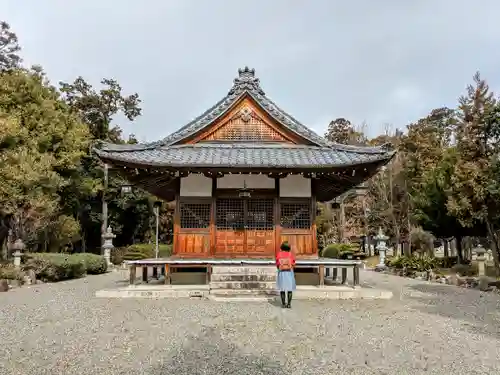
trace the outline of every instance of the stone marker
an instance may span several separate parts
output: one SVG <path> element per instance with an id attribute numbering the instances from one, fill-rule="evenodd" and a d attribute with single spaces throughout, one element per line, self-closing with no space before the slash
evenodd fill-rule
<path id="1" fill-rule="evenodd" d="M 0 292 L 7 292 L 9 290 L 9 286 L 7 280 L 3 279 L 1 279 L 0 282 Z"/>

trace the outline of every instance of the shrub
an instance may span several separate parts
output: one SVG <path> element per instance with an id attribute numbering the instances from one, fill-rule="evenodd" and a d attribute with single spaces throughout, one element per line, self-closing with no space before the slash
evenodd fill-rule
<path id="1" fill-rule="evenodd" d="M 353 255 L 357 249 L 357 245 L 347 244 L 341 244 L 337 243 L 335 244 L 331 244 L 325 247 L 322 251 L 321 256 L 327 258 L 342 259 L 346 259 L 349 255 Z"/>
<path id="2" fill-rule="evenodd" d="M 450 268 L 457 264 L 458 264 L 458 257 L 456 256 L 452 257 L 450 257 L 436 258 L 438 266 L 438 267 L 443 268 Z"/>
<path id="3" fill-rule="evenodd" d="M 11 264 L 6 264 L 4 265 L 0 265 L 0 281 L 1 279 L 12 280 L 17 280 L 21 282 L 25 281 L 24 280 L 25 273 L 21 270 L 15 267 Z"/>
<path id="4" fill-rule="evenodd" d="M 33 270 L 39 280 L 52 282 L 65 280 L 82 277 L 86 274 L 85 265 L 82 260 L 72 255 L 55 253 L 35 253 L 26 255 L 23 270 Z"/>
<path id="5" fill-rule="evenodd" d="M 107 264 L 105 259 L 103 256 L 90 253 L 78 253 L 76 254 L 72 254 L 70 257 L 80 261 L 84 263 L 86 274 L 104 274 L 107 270 Z"/>
<path id="6" fill-rule="evenodd" d="M 471 265 L 463 264 L 457 264 L 450 268 L 453 272 L 458 274 L 461 276 L 473 276 L 478 273 L 477 272 L 477 268 Z"/>
<path id="7" fill-rule="evenodd" d="M 155 257 L 155 244 L 135 244 L 128 247 L 125 252 L 123 256 L 123 260 L 127 261 L 128 260 L 135 260 L 146 259 Z M 164 244 L 159 244 L 159 257 L 166 257 L 171 256 L 172 252 L 172 245 Z"/>
<path id="8" fill-rule="evenodd" d="M 385 262 L 386 266 L 398 269 L 406 268 L 407 270 L 419 272 L 424 272 L 433 269 L 437 268 L 439 259 L 425 256 L 421 257 L 407 256 L 396 256 L 398 257 L 386 258 Z"/>
<path id="9" fill-rule="evenodd" d="M 123 263 L 125 255 L 128 250 L 129 249 L 125 247 L 121 247 L 119 248 L 115 248 L 111 250 L 111 263 L 115 265 L 119 265 Z"/>

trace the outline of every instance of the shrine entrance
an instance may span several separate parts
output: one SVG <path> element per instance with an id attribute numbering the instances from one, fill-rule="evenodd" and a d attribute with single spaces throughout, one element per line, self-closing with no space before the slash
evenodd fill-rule
<path id="1" fill-rule="evenodd" d="M 215 204 L 215 256 L 220 257 L 260 257 L 265 258 L 274 257 L 275 253 L 275 198 L 260 198 L 256 197 L 248 198 L 230 198 L 217 198 Z"/>

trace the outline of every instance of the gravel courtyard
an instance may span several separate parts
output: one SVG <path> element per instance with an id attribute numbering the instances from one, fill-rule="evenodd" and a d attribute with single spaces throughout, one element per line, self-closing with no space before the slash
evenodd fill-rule
<path id="1" fill-rule="evenodd" d="M 0 294 L 0 374 L 42 375 L 47 374 L 190 374 L 374 374 L 500 374 L 500 296 L 435 284 L 429 284 L 366 271 L 360 276 L 368 285 L 393 290 L 393 300 L 367 301 L 330 301 L 320 302 L 296 301 L 291 311 L 266 303 L 225 303 L 195 300 L 165 300 L 101 299 L 93 297 L 96 290 L 114 286 L 124 277 L 118 272 L 57 284 L 28 287 Z"/>

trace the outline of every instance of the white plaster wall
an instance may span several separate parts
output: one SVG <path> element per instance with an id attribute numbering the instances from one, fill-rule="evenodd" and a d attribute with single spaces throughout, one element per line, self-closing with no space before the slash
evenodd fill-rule
<path id="1" fill-rule="evenodd" d="M 222 177 L 217 179 L 217 188 L 226 189 L 238 189 L 243 188 L 245 183 L 247 188 L 252 189 L 275 189 L 275 182 L 274 178 L 270 178 L 266 175 L 233 174 L 231 175 L 225 175 Z"/>
<path id="2" fill-rule="evenodd" d="M 211 197 L 212 193 L 212 179 L 205 176 L 201 174 L 191 174 L 186 177 L 181 177 L 180 190 L 180 196 L 201 197 Z"/>
<path id="3" fill-rule="evenodd" d="M 312 190 L 311 189 L 311 179 L 303 177 L 302 175 L 290 175 L 280 180 L 280 197 L 311 197 Z"/>

